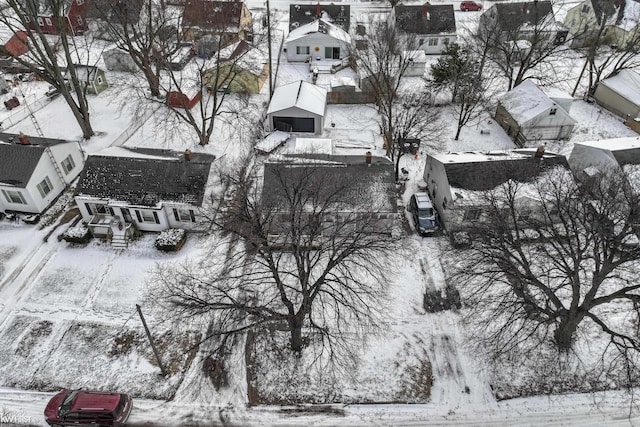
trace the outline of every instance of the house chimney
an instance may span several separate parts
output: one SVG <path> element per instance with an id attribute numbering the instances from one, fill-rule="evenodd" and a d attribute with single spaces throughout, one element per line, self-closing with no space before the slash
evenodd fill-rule
<path id="1" fill-rule="evenodd" d="M 422 18 L 423 17 L 427 17 L 428 20 L 429 12 L 428 14 L 428 9 L 427 7 L 428 3 L 424 5 L 423 5 L 421 9 Z"/>
<path id="2" fill-rule="evenodd" d="M 186 149 L 184 153 L 185 162 L 186 161 L 191 161 L 192 157 L 192 154 L 190 150 L 188 149 Z"/>
<path id="3" fill-rule="evenodd" d="M 321 17 L 321 7 L 319 3 L 318 2 L 316 9 L 316 17 L 319 18 Z"/>
<path id="4" fill-rule="evenodd" d="M 372 155 L 371 151 L 367 151 L 365 155 L 365 163 L 370 166 L 372 162 Z"/>
<path id="5" fill-rule="evenodd" d="M 29 145 L 30 143 L 29 138 L 23 133 L 21 131 L 18 137 L 20 144 L 25 145 Z"/>
<path id="6" fill-rule="evenodd" d="M 545 152 L 545 145 L 539 145 L 534 155 L 535 158 L 542 158 Z"/>
<path id="7" fill-rule="evenodd" d="M 524 14 L 528 13 L 528 5 L 527 3 L 523 3 L 523 13 L 526 13 Z"/>

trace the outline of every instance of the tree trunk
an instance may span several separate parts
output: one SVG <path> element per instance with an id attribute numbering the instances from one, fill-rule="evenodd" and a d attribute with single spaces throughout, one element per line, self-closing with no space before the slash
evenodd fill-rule
<path id="1" fill-rule="evenodd" d="M 573 338 L 579 324 L 584 316 L 574 313 L 569 312 L 566 316 L 562 318 L 560 323 L 554 333 L 554 341 L 559 350 L 565 352 L 571 349 L 571 346 L 573 342 Z"/>
<path id="2" fill-rule="evenodd" d="M 160 87 L 159 76 L 155 74 L 151 68 L 151 64 L 143 68 L 146 79 L 149 85 L 150 92 L 152 97 L 160 97 Z"/>
<path id="3" fill-rule="evenodd" d="M 292 318 L 294 319 L 289 320 L 289 326 L 291 338 L 291 350 L 299 356 L 302 352 L 303 348 L 302 331 L 302 326 L 303 322 L 300 321 L 296 318 Z"/>

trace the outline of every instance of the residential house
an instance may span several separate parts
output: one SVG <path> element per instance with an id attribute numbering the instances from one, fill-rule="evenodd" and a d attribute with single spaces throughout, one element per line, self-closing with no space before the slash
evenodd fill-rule
<path id="1" fill-rule="evenodd" d="M 252 22 L 252 16 L 245 3 L 238 1 L 186 0 L 182 19 L 183 35 L 185 41 L 198 41 L 206 35 L 212 36 L 218 40 L 220 49 L 239 40 L 246 40 L 251 41 L 253 33 Z"/>
<path id="2" fill-rule="evenodd" d="M 282 130 L 288 132 L 299 132 L 319 134 L 323 133 L 327 101 L 327 90 L 304 81 L 298 81 L 274 88 L 274 92 L 267 111 L 268 131 Z"/>
<path id="3" fill-rule="evenodd" d="M 590 46 L 594 41 L 598 34 L 602 25 L 608 25 L 602 21 L 607 21 L 613 14 L 617 15 L 617 11 L 613 1 L 609 0 L 575 0 L 571 1 L 557 2 L 553 4 L 553 11 L 556 21 L 563 24 L 570 34 L 571 47 L 576 48 L 580 48 Z"/>
<path id="4" fill-rule="evenodd" d="M 623 137 L 596 141 L 576 142 L 569 157 L 569 164 L 577 180 L 583 182 L 593 178 L 597 179 L 603 174 L 610 170 L 617 170 L 621 171 L 626 165 L 640 165 L 640 137 Z"/>
<path id="5" fill-rule="evenodd" d="M 129 53 L 124 50 L 117 47 L 113 47 L 104 51 L 102 55 L 107 70 L 112 71 L 134 72 L 138 71 L 138 68 L 131 57 Z"/>
<path id="6" fill-rule="evenodd" d="M 428 54 L 439 54 L 446 49 L 446 45 L 456 42 L 457 37 L 456 28 L 456 24 L 453 5 L 449 4 L 431 4 L 428 2 L 423 5 L 407 5 L 399 4 L 394 7 L 390 16 L 391 22 L 404 33 L 411 37 L 415 37 L 415 48 L 423 50 Z"/>
<path id="7" fill-rule="evenodd" d="M 442 154 L 427 155 L 424 176 L 430 197 L 439 215 L 439 221 L 448 231 L 473 230 L 475 222 L 487 219 L 484 215 L 486 201 L 483 196 L 484 192 L 494 189 L 510 180 L 522 183 L 530 183 L 540 179 L 546 179 L 544 174 L 559 166 L 568 170 L 568 163 L 564 156 L 548 152 L 542 146 L 537 149 L 522 149 L 484 152 L 457 152 Z M 534 212 L 542 206 L 533 196 L 534 192 L 523 192 L 518 203 L 524 213 Z"/>
<path id="8" fill-rule="evenodd" d="M 348 33 L 350 30 L 350 7 L 348 4 L 320 3 L 314 4 L 291 4 L 289 11 L 289 32 L 302 26 L 310 23 L 318 19 L 322 19 L 327 22 L 330 22 Z"/>
<path id="9" fill-rule="evenodd" d="M 492 5 L 480 16 L 479 31 L 486 33 L 486 37 L 499 37 L 514 42 L 518 40 L 530 40 L 544 36 L 556 43 L 560 44 L 565 42 L 568 32 L 563 25 L 556 22 L 551 4 L 549 0 L 541 1 L 535 0 L 530 2 L 500 2 Z"/>
<path id="10" fill-rule="evenodd" d="M 246 41 L 242 40 L 231 46 L 224 49 L 233 48 L 229 55 L 221 55 L 219 64 L 207 70 L 204 77 L 204 81 L 209 91 L 223 89 L 226 91 L 234 93 L 247 93 L 256 94 L 260 92 L 269 75 L 269 67 L 268 58 L 266 54 L 256 48 L 252 48 Z"/>
<path id="11" fill-rule="evenodd" d="M 629 43 L 636 45 L 638 42 L 640 29 L 639 25 L 640 21 L 640 2 L 633 0 L 612 0 L 617 13 L 613 13 L 608 20 L 608 25 L 605 30 L 604 34 L 606 42 L 611 45 L 626 48 Z"/>
<path id="12" fill-rule="evenodd" d="M 625 69 L 620 71 L 615 75 L 600 81 L 597 86 L 594 95 L 596 102 L 600 105 L 613 113 L 625 118 L 634 119 L 640 117 L 640 74 L 630 69 Z"/>
<path id="13" fill-rule="evenodd" d="M 29 42 L 27 33 L 24 31 L 15 31 L 15 32 L 8 27 L 0 23 L 0 66 L 4 68 L 9 68 L 19 63 L 14 61 L 14 58 L 26 54 L 29 50 Z"/>
<path id="14" fill-rule="evenodd" d="M 272 216 L 269 232 L 270 244 L 286 246 L 287 238 L 291 238 L 288 228 L 288 217 L 290 206 L 286 198 L 285 191 L 291 191 L 291 186 L 299 186 L 300 180 L 308 180 L 304 190 L 317 193 L 316 202 L 321 203 L 331 196 L 332 206 L 316 217 L 322 230 L 329 229 L 334 233 L 341 220 L 355 221 L 359 215 L 375 214 L 375 219 L 370 225 L 377 228 L 369 230 L 374 233 L 390 233 L 398 222 L 394 165 L 388 158 L 368 156 L 338 156 L 326 154 L 302 154 L 279 162 L 269 162 L 264 165 L 262 192 L 262 201 L 266 212 L 270 212 Z M 344 233 L 352 233 L 354 229 L 345 227 Z M 308 208 L 313 209 L 311 201 Z M 306 220 L 301 218 L 302 224 Z"/>
<path id="15" fill-rule="evenodd" d="M 104 237 L 125 245 L 136 229 L 142 231 L 162 231 L 169 228 L 180 228 L 192 230 L 202 221 L 201 210 L 212 163 L 216 156 L 202 153 L 180 152 L 162 149 L 111 147 L 89 156 L 76 188 L 75 199 L 83 219 L 94 235 Z"/>
<path id="16" fill-rule="evenodd" d="M 525 80 L 501 97 L 496 110 L 495 119 L 516 144 L 522 147 L 529 143 L 544 140 L 557 140 L 568 139 L 574 127 L 577 122 L 569 113 L 573 100 L 569 95 L 557 90 L 553 92 L 550 96 L 546 94 L 534 83 L 530 80 Z"/>
<path id="17" fill-rule="evenodd" d="M 317 19 L 290 31 L 285 41 L 285 48 L 288 61 L 295 62 L 303 62 L 329 60 L 345 60 L 349 55 L 349 48 L 351 44 L 351 38 L 349 34 L 340 27 L 322 19 Z"/>
<path id="18" fill-rule="evenodd" d="M 145 0 L 88 0 L 87 18 L 89 27 L 93 35 L 106 40 L 117 40 L 111 28 L 121 28 L 126 24 L 130 26 L 138 24 L 144 1 Z"/>
<path id="19" fill-rule="evenodd" d="M 96 95 L 108 88 L 108 84 L 104 70 L 99 67 L 79 64 L 74 64 L 72 67 L 74 68 L 79 81 L 85 85 L 88 93 L 96 94 Z M 65 81 L 70 82 L 71 78 L 71 73 L 70 69 L 67 69 L 64 76 Z"/>
<path id="20" fill-rule="evenodd" d="M 91 0 L 62 0 L 54 2 L 47 0 L 33 0 L 32 2 L 37 8 L 37 13 L 23 17 L 29 24 L 29 29 L 35 30 L 38 29 L 44 33 L 49 34 L 57 34 L 62 30 L 71 35 L 76 35 L 81 34 L 88 29 L 86 17 L 88 9 L 88 2 Z M 58 10 L 52 9 L 52 5 L 59 6 Z"/>
<path id="21" fill-rule="evenodd" d="M 80 173 L 84 163 L 84 156 L 78 142 L 14 134 L 0 133 L 0 194 L 0 212 L 21 212 L 35 214 L 39 214 L 45 211 Z"/>

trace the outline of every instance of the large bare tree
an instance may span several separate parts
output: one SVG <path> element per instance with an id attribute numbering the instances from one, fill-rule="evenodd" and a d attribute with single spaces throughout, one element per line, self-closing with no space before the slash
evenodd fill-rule
<path id="1" fill-rule="evenodd" d="M 66 34 L 67 18 L 64 14 L 66 1 L 62 0 L 6 0 L 0 7 L 0 23 L 4 25 L 14 33 L 22 32 L 26 35 L 29 47 L 28 53 L 21 55 L 16 55 L 5 49 L 5 53 L 12 56 L 14 60 L 27 70 L 53 86 L 59 91 L 67 103 L 82 132 L 83 137 L 87 139 L 95 134 L 90 121 L 89 104 L 86 94 L 87 88 L 87 76 L 79 75 L 77 68 L 71 65 L 79 64 L 79 57 L 78 50 L 86 48 L 87 40 L 84 36 L 73 36 Z M 58 35 L 51 35 L 45 34 L 40 26 L 35 24 L 42 8 L 50 10 L 52 23 L 57 30 Z"/>
<path id="2" fill-rule="evenodd" d="M 312 164 L 266 164 L 264 171 L 264 187 L 256 184 L 259 180 L 258 168 L 246 168 L 228 178 L 236 192 L 227 205 L 214 219 L 217 229 L 228 238 L 216 241 L 215 248 L 197 268 L 192 264 L 175 267 L 158 267 L 152 297 L 172 315 L 189 319 L 196 315 L 208 315 L 212 322 L 210 338 L 230 336 L 247 331 L 260 331 L 266 328 L 287 333 L 291 352 L 300 355 L 310 343 L 330 350 L 331 355 L 375 329 L 380 302 L 384 300 L 387 283 L 389 257 L 398 249 L 397 239 L 389 232 L 389 221 L 394 221 L 393 215 L 386 219 L 378 209 L 388 197 L 380 197 L 395 187 L 388 165 L 384 180 L 372 179 L 379 165 L 366 166 L 363 161 L 351 179 L 345 179 L 346 167 Z M 216 200 L 213 205 L 222 205 Z"/>
<path id="3" fill-rule="evenodd" d="M 640 288 L 637 271 L 640 264 L 640 247 L 637 236 L 640 211 L 640 198 L 629 177 L 618 170 L 576 186 L 567 170 L 555 169 L 536 184 L 524 184 L 511 181 L 496 189 L 482 194 L 483 217 L 473 227 L 474 242 L 459 264 L 455 280 L 465 298 L 470 320 L 477 325 L 483 347 L 494 357 L 504 357 L 516 349 L 530 351 L 551 341 L 560 352 L 566 353 L 573 349 L 580 331 L 599 329 L 601 345 L 594 343 L 592 351 L 613 348 L 617 354 L 601 355 L 602 360 L 624 359 L 627 364 L 632 364 L 640 349 L 640 339 L 637 326 L 640 321 Z"/>

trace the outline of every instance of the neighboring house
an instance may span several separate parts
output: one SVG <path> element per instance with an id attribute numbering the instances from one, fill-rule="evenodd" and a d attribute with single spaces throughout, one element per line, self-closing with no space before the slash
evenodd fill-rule
<path id="1" fill-rule="evenodd" d="M 173 151 L 160 149 L 111 147 L 94 154 L 89 155 L 76 189 L 75 199 L 83 219 L 93 234 L 126 243 L 132 236 L 135 229 L 143 231 L 160 231 L 170 228 L 194 229 L 202 219 L 200 212 L 214 156 L 209 154 Z"/>
<path id="2" fill-rule="evenodd" d="M 640 2 L 633 0 L 615 0 L 614 5 L 618 12 L 613 14 L 608 18 L 608 24 L 604 34 L 606 42 L 612 45 L 626 48 L 628 43 L 637 44 L 639 39 L 638 34 L 640 30 L 639 24 L 640 22 Z"/>
<path id="3" fill-rule="evenodd" d="M 556 2 L 553 6 L 553 12 L 557 22 L 562 23 L 571 35 L 571 47 L 578 48 L 590 46 L 594 41 L 604 20 L 605 20 L 617 13 L 614 2 L 610 0 L 578 0 L 574 1 Z"/>
<path id="4" fill-rule="evenodd" d="M 339 27 L 347 33 L 350 31 L 350 6 L 346 4 L 322 4 L 319 3 L 315 4 L 291 4 L 289 12 L 289 32 L 302 26 L 310 23 L 318 19 L 322 19 Z"/>
<path id="5" fill-rule="evenodd" d="M 79 64 L 72 65 L 73 66 L 77 75 L 78 80 L 85 85 L 88 93 L 96 94 L 96 95 L 104 91 L 108 86 L 104 70 L 95 66 L 91 66 Z M 68 68 L 64 76 L 65 81 L 70 82 L 71 78 L 71 73 Z"/>
<path id="6" fill-rule="evenodd" d="M 290 62 L 328 59 L 331 60 L 346 59 L 349 55 L 349 47 L 351 43 L 351 38 L 349 34 L 341 28 L 323 19 L 317 19 L 292 31 L 291 30 L 285 42 L 285 46 L 287 58 Z"/>
<path id="7" fill-rule="evenodd" d="M 598 178 L 609 170 L 622 170 L 625 165 L 640 165 L 640 137 L 625 137 L 604 140 L 583 142 L 576 142 L 569 157 L 569 164 L 577 180 L 584 182 L 592 178 Z"/>
<path id="8" fill-rule="evenodd" d="M 245 3 L 237 1 L 186 0 L 182 20 L 183 36 L 186 41 L 197 41 L 207 34 L 219 38 L 219 48 L 224 47 L 239 40 L 251 40 L 253 34 L 251 14 Z"/>
<path id="9" fill-rule="evenodd" d="M 455 43 L 457 37 L 456 30 L 456 24 L 453 5 L 449 4 L 431 4 L 428 2 L 423 5 L 411 6 L 399 4 L 394 7 L 390 16 L 391 22 L 404 33 L 415 38 L 415 48 L 423 50 L 428 54 L 439 54 L 445 50 L 447 44 Z"/>
<path id="10" fill-rule="evenodd" d="M 111 71 L 115 71 L 134 72 L 138 71 L 138 67 L 135 64 L 129 53 L 117 47 L 113 47 L 113 48 L 105 50 L 102 55 L 107 70 Z"/>
<path id="11" fill-rule="evenodd" d="M 319 220 L 329 228 L 343 216 L 355 220 L 358 214 L 376 214 L 376 218 L 382 221 L 378 224 L 383 229 L 370 231 L 377 233 L 391 233 L 397 221 L 397 209 L 394 164 L 387 158 L 382 157 L 318 155 L 303 155 L 280 162 L 269 162 L 264 165 L 264 175 L 262 189 L 262 199 L 265 209 L 274 216 L 269 232 L 269 238 L 272 244 L 286 245 L 280 230 L 287 226 L 289 205 L 286 199 L 285 191 L 298 182 L 302 176 L 309 177 L 309 169 L 313 168 L 310 185 L 316 180 L 317 186 L 306 190 L 317 191 L 319 204 L 323 199 L 323 194 L 339 194 L 332 197 L 333 204 Z M 352 232 L 350 228 L 344 232 Z M 280 217 L 284 218 L 280 224 Z"/>
<path id="12" fill-rule="evenodd" d="M 511 41 L 532 39 L 545 36 L 559 44 L 565 42 L 568 32 L 563 25 L 556 22 L 550 1 L 532 1 L 530 2 L 502 2 L 493 4 L 480 17 L 479 30 L 486 32 L 487 37 L 501 37 Z"/>
<path id="13" fill-rule="evenodd" d="M 144 0 L 88 0 L 87 18 L 89 26 L 93 35 L 108 40 L 114 40 L 115 38 L 110 27 L 122 28 L 123 24 L 134 25 L 139 22 L 141 11 L 144 4 Z"/>
<path id="14" fill-rule="evenodd" d="M 15 57 L 23 55 L 29 51 L 29 45 L 28 36 L 25 31 L 16 31 L 15 33 L 9 28 L 4 25 L 0 24 L 0 67 L 7 68 L 15 66 L 21 66 L 13 59 Z"/>
<path id="15" fill-rule="evenodd" d="M 0 212 L 21 212 L 35 214 L 39 214 L 46 210 L 77 176 L 81 172 L 84 162 L 84 157 L 78 142 L 11 134 L 0 133 L 0 194 Z"/>
<path id="16" fill-rule="evenodd" d="M 625 69 L 618 72 L 616 75 L 600 81 L 597 86 L 594 95 L 596 102 L 600 105 L 613 113 L 625 118 L 634 119 L 640 117 L 640 74 L 630 69 Z"/>
<path id="17" fill-rule="evenodd" d="M 569 169 L 565 156 L 544 151 L 544 146 L 537 149 L 523 149 L 483 152 L 467 152 L 427 155 L 424 176 L 428 191 L 434 206 L 438 212 L 440 222 L 448 231 L 473 230 L 475 222 L 486 220 L 484 215 L 486 201 L 482 196 L 483 192 L 494 189 L 510 180 L 522 183 L 530 183 L 540 179 L 546 179 L 544 173 L 558 167 Z M 523 192 L 517 203 L 522 209 L 521 215 L 534 212 L 541 207 L 541 202 L 533 197 L 534 192 Z"/>
<path id="18" fill-rule="evenodd" d="M 560 140 L 568 138 L 577 122 L 569 113 L 573 100 L 568 94 L 564 94 L 559 91 L 551 96 L 546 95 L 532 80 L 526 80 L 508 92 L 500 99 L 496 110 L 495 119 L 516 144 L 522 147 L 528 142 L 544 140 Z"/>
<path id="19" fill-rule="evenodd" d="M 268 77 L 269 71 L 268 57 L 262 52 L 255 48 L 252 48 L 246 41 L 241 40 L 234 47 L 230 55 L 223 57 L 221 56 L 219 65 L 207 70 L 204 77 L 204 82 L 207 86 L 208 90 L 224 89 L 234 93 L 248 93 L 255 94 L 259 93 Z"/>
<path id="20" fill-rule="evenodd" d="M 321 134 L 324 128 L 324 118 L 326 110 L 327 90 L 304 81 L 298 81 L 275 88 L 267 113 L 268 127 L 269 131 L 281 130 L 288 132 L 299 132 Z"/>
<path id="21" fill-rule="evenodd" d="M 59 34 L 59 28 L 63 27 L 66 33 L 72 35 L 76 35 L 84 33 L 88 28 L 86 17 L 88 10 L 88 2 L 92 0 L 61 0 L 53 2 L 46 0 L 30 0 L 38 7 L 37 14 L 25 16 L 25 20 L 29 23 L 30 29 L 35 30 L 38 28 L 43 32 L 49 34 Z M 59 10 L 52 10 L 52 4 L 59 5 Z M 56 23 L 57 19 L 63 20 L 61 24 Z"/>
<path id="22" fill-rule="evenodd" d="M 201 88 L 198 86 L 194 86 L 196 87 L 186 89 L 181 92 L 179 91 L 171 91 L 167 92 L 166 97 L 166 102 L 170 107 L 175 108 L 191 109 L 200 101 L 201 95 Z"/>

